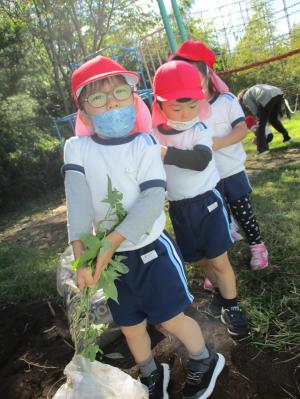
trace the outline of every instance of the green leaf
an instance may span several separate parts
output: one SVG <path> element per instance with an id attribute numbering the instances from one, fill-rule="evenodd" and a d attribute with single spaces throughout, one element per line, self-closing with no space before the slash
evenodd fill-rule
<path id="1" fill-rule="evenodd" d="M 84 243 L 87 248 L 92 248 L 100 244 L 101 242 L 97 236 L 90 234 L 84 234 L 80 235 L 80 240 Z"/>
<path id="2" fill-rule="evenodd" d="M 98 247 L 98 244 L 96 247 L 85 250 L 83 254 L 78 258 L 78 262 L 77 267 L 81 267 L 86 266 L 87 263 L 94 260 L 97 256 L 99 251 L 100 243 Z"/>
<path id="3" fill-rule="evenodd" d="M 102 353 L 102 352 L 100 349 L 99 345 L 95 344 L 88 344 L 83 350 L 80 354 L 84 357 L 91 361 L 91 362 L 95 361 L 97 353 L 99 352 Z"/>
<path id="4" fill-rule="evenodd" d="M 118 277 L 118 273 L 114 271 L 104 270 L 101 274 L 99 281 L 99 288 L 102 288 L 103 290 L 104 295 L 106 299 L 112 299 L 116 301 L 118 304 L 118 294 L 117 289 L 115 285 L 114 280 Z"/>
<path id="5" fill-rule="evenodd" d="M 124 264 L 120 262 L 120 261 L 115 258 L 116 259 L 112 260 L 109 262 L 113 267 L 116 270 L 120 273 L 123 274 L 125 274 L 129 272 L 129 268 Z"/>
<path id="6" fill-rule="evenodd" d="M 87 248 L 80 257 L 75 260 L 72 264 L 72 269 L 74 270 L 80 267 L 86 266 L 87 263 L 92 263 L 93 260 L 97 257 L 102 241 L 97 238 L 96 236 L 90 235 L 85 234 L 80 237 L 81 241 L 84 243 Z"/>

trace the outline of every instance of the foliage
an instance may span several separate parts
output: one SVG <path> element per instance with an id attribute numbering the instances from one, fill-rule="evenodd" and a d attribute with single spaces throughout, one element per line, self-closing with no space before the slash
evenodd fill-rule
<path id="1" fill-rule="evenodd" d="M 90 361 L 94 361 L 97 353 L 102 351 L 96 342 L 96 339 L 103 331 L 105 327 L 92 324 L 90 322 L 91 297 L 97 290 L 102 289 L 106 299 L 111 299 L 118 302 L 118 294 L 115 282 L 122 274 L 126 274 L 129 270 L 122 262 L 126 257 L 120 255 L 116 255 L 110 261 L 106 268 L 102 271 L 98 281 L 93 289 L 85 288 L 77 310 L 76 320 L 73 326 L 75 339 L 75 352 L 87 357 Z M 107 187 L 108 191 L 107 198 L 101 201 L 109 205 L 106 215 L 98 224 L 95 235 L 85 234 L 81 236 L 81 240 L 86 248 L 82 255 L 73 262 L 73 268 L 88 267 L 92 275 L 95 272 L 97 257 L 102 255 L 105 251 L 111 247 L 110 242 L 105 239 L 108 234 L 113 231 L 118 224 L 125 218 L 126 214 L 122 204 L 122 194 L 115 189 L 113 189 L 110 177 L 108 175 L 108 183 Z M 82 348 L 79 349 L 77 332 L 81 319 L 84 319 L 84 332 Z"/>
<path id="2" fill-rule="evenodd" d="M 143 37 L 161 26 L 161 18 L 158 13 L 153 12 L 150 2 L 129 2 L 125 0 L 80 0 L 2 0 L 0 4 L 0 80 L 1 90 L 0 97 L 1 135 L 5 136 L 4 143 L 0 150 L 1 154 L 0 169 L 0 188 L 5 194 L 5 201 L 0 202 L 0 208 L 5 203 L 13 203 L 25 186 L 21 182 L 29 180 L 29 190 L 25 190 L 26 196 L 35 196 L 41 187 L 51 190 L 53 186 L 61 184 L 58 174 L 59 154 L 58 143 L 49 137 L 55 135 L 52 119 L 73 112 L 74 106 L 70 90 L 70 77 L 72 69 L 88 55 L 101 49 L 105 55 L 115 57 L 129 69 L 136 69 L 137 65 L 132 54 L 119 50 L 109 51 L 106 46 L 138 47 Z M 280 36 L 274 23 L 274 13 L 269 3 L 253 0 L 249 19 L 244 33 L 231 55 L 226 51 L 225 44 L 221 44 L 213 20 L 206 21 L 191 12 L 195 0 L 182 0 L 178 2 L 188 34 L 194 38 L 205 41 L 217 54 L 215 69 L 219 71 L 241 66 L 298 48 L 300 44 L 300 24 L 292 26 L 291 37 Z M 223 76 L 235 94 L 241 89 L 257 83 L 268 83 L 281 87 L 293 106 L 300 89 L 300 60 L 298 55 L 286 59 L 242 72 Z M 149 71 L 152 77 L 158 64 L 158 51 L 161 62 L 165 61 L 169 51 L 166 34 L 153 36 L 153 42 L 145 40 L 145 55 L 148 60 Z M 14 144 L 16 133 L 14 124 L 15 118 L 8 108 L 13 101 L 19 106 L 14 108 L 20 122 L 23 117 L 22 141 L 27 141 L 22 155 L 23 147 Z M 42 162 L 45 162 L 50 173 L 45 173 Z M 31 175 L 24 177 L 26 170 L 30 171 Z M 29 142 L 33 143 L 33 136 L 36 143 L 30 148 Z M 54 163 L 52 168 L 48 166 L 52 159 Z M 11 177 L 18 179 L 12 183 Z M 174 26 L 175 34 L 179 30 Z M 35 114 L 30 119 L 28 114 Z"/>
<path id="3" fill-rule="evenodd" d="M 59 173 L 61 161 L 61 157 L 58 142 L 36 127 L 37 111 L 37 104 L 29 95 L 24 94 L 8 97 L 0 103 L 0 117 L 1 121 L 0 130 L 1 139 L 0 154 L 0 189 L 1 193 L 0 204 L 0 209 L 3 209 L 9 205 L 11 207 L 13 203 L 17 204 L 20 199 L 23 201 L 34 196 L 43 194 L 47 191 L 55 189 L 63 183 Z"/>
<path id="4" fill-rule="evenodd" d="M 294 48 L 299 47 L 299 27 L 294 26 L 291 33 L 292 42 L 290 42 L 289 37 L 281 35 L 276 30 L 274 19 L 273 11 L 270 4 L 256 0 L 252 0 L 252 15 L 246 26 L 245 31 L 235 48 L 233 54 L 227 66 L 229 69 L 254 63 L 256 61 L 261 61 L 289 51 Z M 249 87 L 258 83 L 267 83 L 276 86 L 281 87 L 286 97 L 294 104 L 296 96 L 300 88 L 300 82 L 299 78 L 300 72 L 300 65 L 299 56 L 293 56 L 288 58 L 259 66 L 242 72 L 236 73 L 226 76 L 229 80 L 229 84 L 233 92 L 238 93 L 241 89 Z"/>

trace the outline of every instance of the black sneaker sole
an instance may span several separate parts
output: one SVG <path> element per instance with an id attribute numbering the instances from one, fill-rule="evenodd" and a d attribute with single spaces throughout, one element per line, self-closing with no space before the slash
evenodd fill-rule
<path id="1" fill-rule="evenodd" d="M 223 369 L 225 365 L 225 359 L 223 355 L 218 353 L 217 352 L 218 359 L 213 373 L 209 384 L 206 390 L 200 394 L 196 394 L 191 397 L 184 396 L 183 399 L 207 399 L 212 394 L 216 384 L 216 381 L 218 377 Z"/>
<path id="2" fill-rule="evenodd" d="M 230 329 L 227 324 L 224 318 L 223 319 L 223 315 L 221 315 L 220 320 L 221 318 L 221 322 L 227 327 L 227 330 L 229 334 L 233 339 L 238 340 L 246 338 L 250 336 L 251 335 L 250 328 L 249 330 L 237 333 L 237 332 L 230 330 Z"/>

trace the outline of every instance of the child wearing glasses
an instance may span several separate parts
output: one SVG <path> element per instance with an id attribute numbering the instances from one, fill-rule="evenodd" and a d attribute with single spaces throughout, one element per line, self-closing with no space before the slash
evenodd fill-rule
<path id="1" fill-rule="evenodd" d="M 64 153 L 65 186 L 68 212 L 68 236 L 73 248 L 75 258 L 79 257 L 84 249 L 80 238 L 80 234 L 91 232 L 96 223 L 103 219 L 108 209 L 108 204 L 102 201 L 107 197 L 107 175 L 111 178 L 112 186 L 122 193 L 122 203 L 127 212 L 126 218 L 105 238 L 112 244 L 97 260 L 95 274 L 91 275 L 87 267 L 77 270 L 77 282 L 80 289 L 93 286 L 97 281 L 115 252 L 126 257 L 123 262 L 128 266 L 129 272 L 116 281 L 119 303 L 112 300 L 107 300 L 115 322 L 120 325 L 131 352 L 140 369 L 141 380 L 148 388 L 150 399 L 168 398 L 167 388 L 169 379 L 169 368 L 167 364 L 159 364 L 152 356 L 150 338 L 146 329 L 147 321 L 154 325 L 159 324 L 179 339 L 186 346 L 189 356 L 187 367 L 188 375 L 183 394 L 185 398 L 192 398 L 204 394 L 208 397 L 213 390 L 218 376 L 224 367 L 224 357 L 207 349 L 201 330 L 197 322 L 183 313 L 186 307 L 192 302 L 193 298 L 188 289 L 181 255 L 174 241 L 164 230 L 165 221 L 164 200 L 166 181 L 165 174 L 160 154 L 160 146 L 152 136 L 140 133 L 132 134 L 137 116 L 138 108 L 134 99 L 133 88 L 138 82 L 139 77 L 136 73 L 126 70 L 116 62 L 103 56 L 98 56 L 79 67 L 72 75 L 71 82 L 73 95 L 82 122 L 93 130 L 93 135 L 72 137 L 66 143 Z"/>

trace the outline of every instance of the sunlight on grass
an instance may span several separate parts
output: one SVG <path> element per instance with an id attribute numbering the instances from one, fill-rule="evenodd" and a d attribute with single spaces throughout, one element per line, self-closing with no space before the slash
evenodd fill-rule
<path id="1" fill-rule="evenodd" d="M 288 131 L 293 140 L 293 143 L 288 145 L 292 147 L 300 145 L 300 112 L 296 112 L 291 119 L 282 119 L 283 124 Z M 287 147 L 287 144 L 282 143 L 282 135 L 270 126 L 274 137 L 270 145 L 270 151 L 274 151 L 283 149 Z M 256 145 L 252 144 L 252 141 L 255 136 L 250 130 L 247 136 L 243 141 L 245 150 L 249 156 L 256 154 Z"/>
<path id="2" fill-rule="evenodd" d="M 22 302 L 43 301 L 48 298 L 56 296 L 56 280 L 55 275 L 58 259 L 58 254 L 45 251 L 35 248 L 31 248 L 24 245 L 14 244 L 0 244 L 0 251 L 1 264 L 0 275 L 0 302 L 5 303 L 17 302 L 22 301 Z"/>

